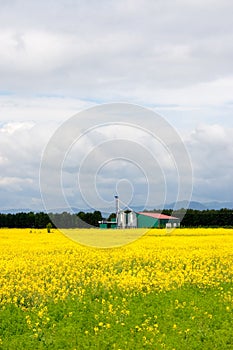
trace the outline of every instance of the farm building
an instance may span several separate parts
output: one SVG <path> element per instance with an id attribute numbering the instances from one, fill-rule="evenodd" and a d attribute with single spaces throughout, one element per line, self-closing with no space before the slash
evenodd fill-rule
<path id="1" fill-rule="evenodd" d="M 118 212 L 117 219 L 113 219 L 110 221 L 99 221 L 100 228 L 123 228 L 121 229 L 128 228 L 151 228 L 178 227 L 180 226 L 180 222 L 179 218 L 158 213 L 148 212 L 139 212 L 137 213 L 133 211 L 127 210 L 122 210 Z"/>
<path id="2" fill-rule="evenodd" d="M 180 219 L 172 216 L 165 215 L 160 213 L 148 212 L 136 212 L 129 208 L 129 206 L 127 210 L 120 210 L 119 205 L 120 200 L 119 200 L 118 196 L 115 196 L 116 206 L 116 218 L 114 218 L 110 221 L 104 220 L 99 222 L 100 228 L 123 228 L 121 229 L 128 228 L 162 228 L 167 227 L 172 228 L 180 226 Z"/>
<path id="3" fill-rule="evenodd" d="M 137 226 L 138 228 L 149 227 L 154 228 L 173 227 L 179 227 L 180 225 L 180 219 L 172 216 L 165 215 L 160 213 L 146 212 L 141 212 L 137 213 Z"/>
<path id="4" fill-rule="evenodd" d="M 103 229 L 112 228 L 110 229 L 114 228 L 118 228 L 117 227 L 116 219 L 112 218 L 111 221 L 104 220 L 100 221 L 99 222 L 99 227 Z"/>

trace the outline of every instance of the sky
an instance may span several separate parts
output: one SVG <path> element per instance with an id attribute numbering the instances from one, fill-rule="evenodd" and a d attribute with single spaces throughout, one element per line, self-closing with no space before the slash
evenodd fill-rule
<path id="1" fill-rule="evenodd" d="M 232 19 L 233 3 L 229 0 L 189 0 L 125 1 L 43 0 L 39 1 L 13 0 L 0 0 L 0 210 L 11 208 L 29 208 L 33 210 L 43 209 L 45 204 L 41 187 L 40 170 L 48 146 L 55 146 L 51 141 L 59 129 L 63 139 L 62 129 L 66 122 L 79 112 L 79 124 L 83 125 L 85 118 L 95 118 L 101 125 L 101 118 L 96 111 L 100 105 L 114 103 L 134 104 L 159 114 L 180 138 L 189 155 L 192 168 L 192 199 L 200 202 L 233 200 L 232 180 L 233 176 L 233 30 Z M 136 123 L 140 119 L 145 121 L 146 129 L 135 132 L 135 126 L 128 130 L 124 125 L 100 127 L 84 136 L 73 144 L 63 142 L 70 149 L 63 149 L 63 158 L 62 188 L 69 206 L 81 208 L 91 207 L 97 209 L 113 205 L 113 194 L 119 192 L 122 199 L 130 205 L 154 205 L 177 200 L 179 191 L 177 165 L 182 159 L 171 159 L 172 147 L 168 149 L 148 135 L 149 127 L 141 109 L 138 119 L 133 115 L 127 117 L 128 122 Z M 51 207 L 59 207 L 63 205 L 56 196 L 57 191 L 53 179 L 55 169 L 52 161 L 43 179 L 49 189 L 53 190 Z M 138 163 L 113 152 L 121 134 L 121 150 L 135 148 L 135 153 L 145 158 L 144 164 Z M 153 164 L 155 168 L 149 166 L 151 149 L 155 159 Z M 92 108 L 92 116 L 83 114 L 87 108 Z M 58 159 L 61 154 L 55 152 L 52 160 Z M 159 132 L 155 122 L 154 132 L 159 138 Z M 183 199 L 190 199 L 183 190 Z M 90 164 L 95 164 L 95 170 L 90 169 Z M 82 195 L 89 187 L 89 194 Z M 98 189 L 90 194 L 92 187 Z"/>

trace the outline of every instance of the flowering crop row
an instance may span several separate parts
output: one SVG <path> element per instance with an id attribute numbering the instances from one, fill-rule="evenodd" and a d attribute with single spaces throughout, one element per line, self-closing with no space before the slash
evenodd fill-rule
<path id="1" fill-rule="evenodd" d="M 191 284 L 208 287 L 217 286 L 224 282 L 232 282 L 233 270 L 233 230 L 217 229 L 196 229 L 190 230 L 180 229 L 167 234 L 165 230 L 152 230 L 146 235 L 132 244 L 123 247 L 112 249 L 96 249 L 81 246 L 71 241 L 56 230 L 51 234 L 47 234 L 45 230 L 36 231 L 13 229 L 9 230 L 4 229 L 0 231 L 1 240 L 0 257 L 0 267 L 1 271 L 0 280 L 0 304 L 14 303 L 24 308 L 31 308 L 51 298 L 55 301 L 63 300 L 68 296 L 77 296 L 82 297 L 87 287 L 98 289 L 100 285 L 109 290 L 116 288 L 133 293 L 137 292 L 146 293 L 153 291 L 166 291 Z"/>

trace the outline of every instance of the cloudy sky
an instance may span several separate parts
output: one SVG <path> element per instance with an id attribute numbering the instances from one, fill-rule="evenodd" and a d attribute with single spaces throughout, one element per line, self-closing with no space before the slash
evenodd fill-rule
<path id="1" fill-rule="evenodd" d="M 189 153 L 193 171 L 193 201 L 233 201 L 233 174 L 233 32 L 232 18 L 233 5 L 230 0 L 187 0 L 145 0 L 103 1 L 65 0 L 28 1 L 24 0 L 0 0 L 0 208 L 30 208 L 34 210 L 43 208 L 39 183 L 39 174 L 41 159 L 47 144 L 58 128 L 76 113 L 103 103 L 121 102 L 139 105 L 159 113 L 180 136 Z M 111 161 L 105 158 L 95 174 L 95 180 L 101 197 L 109 200 L 115 190 L 114 183 L 122 187 L 122 193 L 132 193 L 125 200 L 140 206 L 145 199 L 139 196 L 148 191 L 144 169 L 121 159 L 121 165 L 114 162 L 115 153 Z M 111 135 L 110 140 L 117 139 L 113 131 L 106 128 L 91 134 L 74 147 L 65 159 L 66 169 L 63 177 L 66 194 L 72 206 L 82 207 L 86 204 L 80 200 L 78 188 L 71 189 L 78 184 L 68 175 L 78 173 L 82 155 L 87 157 L 85 145 L 93 146 L 98 155 L 98 139 Z M 140 133 L 136 138 L 149 149 L 153 149 L 158 163 L 158 179 L 168 168 L 165 190 L 166 196 L 158 195 L 160 184 L 151 194 L 155 202 L 177 200 L 177 191 L 171 179 L 174 172 L 166 164 L 159 145 L 154 145 Z M 93 178 L 89 178 L 90 170 L 87 166 L 81 175 L 86 177 L 85 187 L 93 184 Z M 129 133 L 120 129 L 126 140 Z M 59 206 L 54 196 L 54 206 Z M 148 203 L 153 206 L 153 199 Z"/>

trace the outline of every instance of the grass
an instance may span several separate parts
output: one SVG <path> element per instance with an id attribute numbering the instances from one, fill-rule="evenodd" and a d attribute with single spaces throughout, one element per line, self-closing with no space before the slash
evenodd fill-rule
<path id="1" fill-rule="evenodd" d="M 21 310 L 14 305 L 9 305 L 0 311 L 1 321 L 1 335 L 5 340 L 0 349 L 18 350 L 29 349 L 68 349 L 97 349 L 101 350 L 114 349 L 181 349 L 193 349 L 197 350 L 210 349 L 217 349 L 221 350 L 233 348 L 233 330 L 232 306 L 227 301 L 223 301 L 225 294 L 232 293 L 232 285 L 225 285 L 217 289 L 203 289 L 192 287 L 158 293 L 128 295 L 116 290 L 110 293 L 103 288 L 98 290 L 94 294 L 91 288 L 82 300 L 75 298 L 56 303 L 49 301 L 47 305 L 47 312 L 38 320 L 33 311 L 26 312 Z M 27 320 L 32 321 L 32 328 L 28 328 Z"/>

